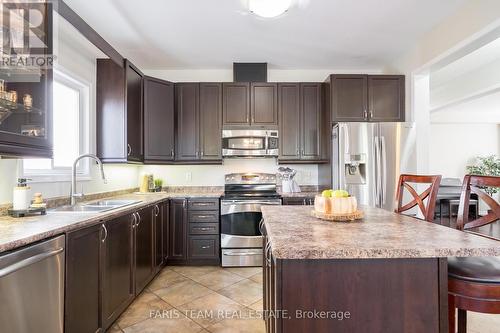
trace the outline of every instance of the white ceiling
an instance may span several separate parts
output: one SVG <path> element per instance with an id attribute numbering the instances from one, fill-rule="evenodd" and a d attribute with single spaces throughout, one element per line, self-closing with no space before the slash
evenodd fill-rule
<path id="1" fill-rule="evenodd" d="M 232 62 L 268 62 L 271 69 L 373 69 L 382 68 L 413 47 L 420 38 L 446 17 L 450 15 L 468 0 L 294 0 L 295 5 L 281 17 L 269 20 L 260 19 L 247 12 L 244 0 L 65 0 L 72 8 L 124 56 L 130 59 L 142 69 L 227 69 L 232 67 Z"/>

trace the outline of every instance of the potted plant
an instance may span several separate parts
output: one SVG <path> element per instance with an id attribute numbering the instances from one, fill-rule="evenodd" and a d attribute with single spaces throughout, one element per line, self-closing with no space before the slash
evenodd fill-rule
<path id="1" fill-rule="evenodd" d="M 155 179 L 154 182 L 155 188 L 155 192 L 160 192 L 162 191 L 163 181 L 162 179 Z"/>
<path id="2" fill-rule="evenodd" d="M 489 155 L 491 156 L 479 157 L 476 158 L 476 163 L 472 165 L 466 167 L 468 174 L 476 175 L 491 176 L 500 176 L 500 158 L 496 155 Z M 498 192 L 500 188 L 492 187 L 485 187 L 484 190 L 488 195 L 492 196 Z"/>

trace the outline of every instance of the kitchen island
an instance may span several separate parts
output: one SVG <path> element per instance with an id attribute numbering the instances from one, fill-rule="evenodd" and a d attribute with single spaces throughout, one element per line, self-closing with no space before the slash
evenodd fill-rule
<path id="1" fill-rule="evenodd" d="M 267 332 L 350 332 L 419 333 L 448 332 L 447 279 L 447 256 L 500 256 L 500 242 L 495 241 L 376 208 L 360 207 L 366 213 L 363 220 L 346 223 L 338 223 L 319 220 L 310 215 L 311 207 L 301 206 L 267 206 L 262 208 L 264 242 L 264 308 L 267 314 L 266 323 Z"/>

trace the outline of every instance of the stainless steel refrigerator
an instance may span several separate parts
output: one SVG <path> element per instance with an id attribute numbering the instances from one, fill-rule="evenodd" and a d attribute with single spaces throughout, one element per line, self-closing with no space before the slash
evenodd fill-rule
<path id="1" fill-rule="evenodd" d="M 399 175 L 401 135 L 401 123 L 338 123 L 333 126 L 332 141 L 332 183 L 333 189 L 345 189 L 352 195 L 356 196 L 359 203 L 389 210 L 393 210 L 395 206 L 395 192 Z"/>

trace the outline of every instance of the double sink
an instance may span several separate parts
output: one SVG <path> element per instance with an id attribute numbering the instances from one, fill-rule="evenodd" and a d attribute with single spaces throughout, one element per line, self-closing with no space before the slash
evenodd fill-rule
<path id="1" fill-rule="evenodd" d="M 49 211 L 49 213 L 98 213 L 120 208 L 142 202 L 139 200 L 112 200 L 103 200 L 92 202 L 73 205 L 67 205 L 59 207 Z"/>

